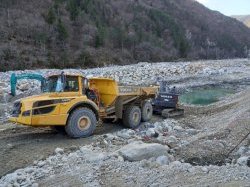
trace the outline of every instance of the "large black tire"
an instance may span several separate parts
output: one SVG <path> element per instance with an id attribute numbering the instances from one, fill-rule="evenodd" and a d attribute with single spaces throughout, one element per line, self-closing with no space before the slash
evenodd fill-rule
<path id="1" fill-rule="evenodd" d="M 148 101 L 146 101 L 142 106 L 142 122 L 147 122 L 147 121 L 151 120 L 153 113 L 153 109 L 152 104 Z"/>
<path id="2" fill-rule="evenodd" d="M 123 116 L 123 124 L 127 127 L 132 128 L 130 129 L 135 129 L 139 127 L 141 120 L 141 109 L 139 107 L 135 106 L 128 106 L 125 110 Z"/>
<path id="3" fill-rule="evenodd" d="M 65 130 L 68 135 L 73 138 L 80 138 L 87 137 L 93 134 L 93 130 L 94 131 L 96 127 L 97 121 L 95 114 L 91 109 L 87 108 L 81 108 L 77 109 L 70 114 Z"/>

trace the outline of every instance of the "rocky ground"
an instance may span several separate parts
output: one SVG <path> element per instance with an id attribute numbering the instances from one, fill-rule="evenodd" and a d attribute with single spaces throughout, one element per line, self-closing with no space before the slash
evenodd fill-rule
<path id="1" fill-rule="evenodd" d="M 8 115 L 9 107 L 14 99 L 39 91 L 39 84 L 35 81 L 22 81 L 17 85 L 19 97 L 13 98 L 8 96 L 8 80 L 12 72 L 0 73 L 0 96 L 2 103 L 0 105 L 2 125 L 0 125 L 0 176 L 0 186 L 142 186 L 250 186 L 250 136 L 242 142 L 240 141 L 250 132 L 250 91 L 249 87 L 250 71 L 250 61 L 245 59 L 238 59 L 234 60 L 206 61 L 150 64 L 145 62 L 130 66 L 117 66 L 85 70 L 65 70 L 71 72 L 82 73 L 89 76 L 99 76 L 112 77 L 124 84 L 150 85 L 155 83 L 157 77 L 161 77 L 169 82 L 171 86 L 175 85 L 182 91 L 201 86 L 213 85 L 231 87 L 236 89 L 237 93 L 229 96 L 214 104 L 202 107 L 183 105 L 186 112 L 184 117 L 176 119 L 164 119 L 155 115 L 151 122 L 142 124 L 138 130 L 125 129 L 119 124 L 104 124 L 97 128 L 94 136 L 84 139 L 73 140 L 64 135 L 55 133 L 49 129 L 36 129 L 18 126 L 4 122 Z M 25 71 L 28 72 L 37 72 L 47 75 L 58 70 Z"/>

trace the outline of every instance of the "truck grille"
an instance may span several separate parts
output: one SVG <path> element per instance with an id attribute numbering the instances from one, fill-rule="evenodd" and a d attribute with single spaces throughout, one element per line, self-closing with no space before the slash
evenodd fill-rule
<path id="1" fill-rule="evenodd" d="M 13 107 L 12 116 L 13 117 L 18 117 L 21 112 L 21 106 L 22 106 L 21 102 L 15 102 Z"/>

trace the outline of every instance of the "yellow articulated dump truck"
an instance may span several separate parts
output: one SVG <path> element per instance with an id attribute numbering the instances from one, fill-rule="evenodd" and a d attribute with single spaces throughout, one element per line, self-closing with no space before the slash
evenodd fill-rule
<path id="1" fill-rule="evenodd" d="M 148 87 L 126 86 L 118 86 L 118 84 L 115 80 L 106 78 L 92 78 L 88 79 L 81 75 L 74 75 L 62 73 L 58 75 L 52 75 L 48 77 L 43 85 L 43 94 L 24 98 L 15 102 L 10 121 L 29 126 L 38 127 L 47 127 L 49 126 L 57 130 L 65 130 L 70 137 L 77 138 L 90 136 L 95 129 L 98 122 L 106 119 L 117 120 L 122 119 L 124 126 L 134 129 L 140 125 L 141 121 L 145 122 L 151 119 L 153 110 L 152 106 L 149 100 L 156 97 L 158 90 L 157 86 Z"/>

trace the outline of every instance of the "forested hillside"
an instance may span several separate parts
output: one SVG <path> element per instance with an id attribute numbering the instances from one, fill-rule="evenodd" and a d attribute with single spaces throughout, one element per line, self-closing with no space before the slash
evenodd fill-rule
<path id="1" fill-rule="evenodd" d="M 112 64 L 125 64 L 134 63 L 140 61 L 147 61 L 151 62 L 175 60 L 183 58 L 194 59 L 216 59 L 221 58 L 244 57 L 246 48 L 250 46 L 250 29 L 243 24 L 234 19 L 210 10 L 193 0 L 80 0 L 0 0 L 0 71 L 19 69 L 50 68 L 80 68 L 102 66 Z"/>

